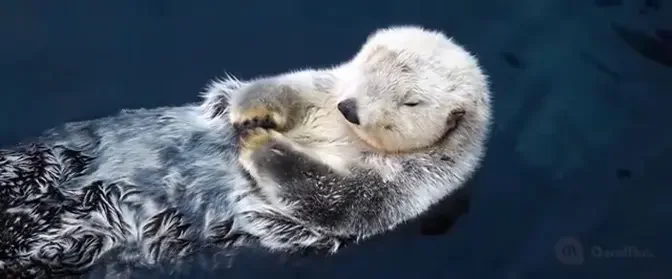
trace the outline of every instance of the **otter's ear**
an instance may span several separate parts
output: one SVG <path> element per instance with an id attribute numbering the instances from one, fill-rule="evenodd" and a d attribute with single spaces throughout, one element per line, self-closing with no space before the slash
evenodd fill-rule
<path id="1" fill-rule="evenodd" d="M 452 129 L 456 127 L 459 123 L 459 122 L 462 118 L 466 112 L 464 109 L 458 108 L 457 109 L 453 109 L 448 117 L 447 122 L 449 129 Z"/>
<path id="2" fill-rule="evenodd" d="M 244 85 L 244 83 L 240 81 L 232 75 L 226 75 L 225 78 L 213 80 L 205 89 L 201 96 L 203 100 L 201 106 L 206 116 L 213 119 L 222 116 L 228 106 L 230 98 L 233 93 Z"/>

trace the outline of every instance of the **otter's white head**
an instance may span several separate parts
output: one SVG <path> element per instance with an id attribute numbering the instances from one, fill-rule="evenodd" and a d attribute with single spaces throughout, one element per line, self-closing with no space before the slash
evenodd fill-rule
<path id="1" fill-rule="evenodd" d="M 476 108 L 480 106 L 489 106 L 487 80 L 473 56 L 441 33 L 411 26 L 384 28 L 372 34 L 354 58 L 342 66 L 341 83 L 339 91 L 338 108 L 354 132 L 376 149 L 386 152 L 408 152 L 434 145 L 456 127 L 462 118 L 479 112 Z M 475 115 L 486 118 L 490 115 Z"/>

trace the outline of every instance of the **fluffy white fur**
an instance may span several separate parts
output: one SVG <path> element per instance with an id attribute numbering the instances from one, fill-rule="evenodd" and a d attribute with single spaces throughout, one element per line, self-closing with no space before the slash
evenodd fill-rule
<path id="1" fill-rule="evenodd" d="M 152 109 L 127 110 L 115 116 L 73 123 L 47 131 L 42 137 L 0 151 L 0 269 L 0 273 L 15 278 L 74 275 L 107 258 L 102 268 L 107 277 L 129 278 L 128 265 L 149 267 L 164 264 L 176 265 L 204 247 L 217 247 L 229 252 L 244 244 L 285 252 L 322 249 L 334 252 L 343 244 L 389 230 L 425 211 L 428 207 L 461 186 L 476 169 L 483 154 L 490 119 L 490 102 L 486 79 L 473 57 L 440 33 L 415 27 L 396 27 L 375 32 L 354 59 L 331 69 L 302 71 L 251 81 L 240 81 L 232 77 L 213 82 L 205 91 L 203 103 Z M 333 106 L 344 98 L 355 98 L 362 104 L 358 110 L 362 123 L 358 127 L 346 123 Z M 265 94 L 279 88 L 285 98 Z M 402 104 L 419 101 L 423 104 L 406 108 Z M 254 104 L 272 104 L 280 106 L 260 107 Z M 262 102 L 246 102 L 257 96 Z M 269 123 L 276 127 L 262 128 Z"/>
<path id="2" fill-rule="evenodd" d="M 320 233 L 304 239 L 307 243 L 320 242 L 322 237 L 339 236 L 361 239 L 393 227 L 424 212 L 430 206 L 463 185 L 477 167 L 483 154 L 491 116 L 490 96 L 486 77 L 473 56 L 442 33 L 412 26 L 403 26 L 380 30 L 371 35 L 354 58 L 347 62 L 329 69 L 310 69 L 254 80 L 244 84 L 231 95 L 229 121 L 235 126 L 247 131 L 239 160 L 243 166 L 259 184 L 260 193 L 283 215 L 298 219 Z M 360 124 L 349 123 L 337 108 L 337 103 L 349 99 L 356 101 Z M 341 220 L 338 224 L 315 219 L 323 210 Z M 349 208 L 339 208 L 340 199 L 357 202 Z M 267 246 L 284 249 L 286 243 L 274 241 Z M 382 204 L 368 203 L 362 196 L 380 200 Z M 378 212 L 368 220 L 362 216 L 363 212 Z M 244 212 L 256 207 L 256 203 L 239 209 Z M 332 252 L 339 248 L 335 240 Z M 268 235 L 265 230 L 258 233 Z"/>

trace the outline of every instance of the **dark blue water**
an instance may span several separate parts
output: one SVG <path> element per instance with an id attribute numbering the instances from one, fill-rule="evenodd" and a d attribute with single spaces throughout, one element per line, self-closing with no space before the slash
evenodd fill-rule
<path id="1" fill-rule="evenodd" d="M 243 78 L 280 73 L 294 68 L 327 66 L 349 59 L 372 30 L 394 24 L 414 23 L 445 31 L 478 56 L 491 78 L 495 103 L 496 125 L 484 167 L 475 178 L 470 212 L 445 234 L 431 236 L 421 235 L 415 223 L 329 258 L 286 259 L 275 255 L 248 255 L 235 260 L 231 267 L 197 268 L 179 275 L 188 278 L 550 278 L 672 278 L 672 204 L 672 163 L 672 0 L 541 0 L 333 1 L 137 1 L 50 1 L 4 0 L 0 2 L 0 146 L 37 135 L 41 131 L 64 122 L 94 118 L 112 114 L 121 109 L 175 105 L 198 100 L 197 94 L 210 79 L 228 72 Z M 169 272 L 154 271 L 141 278 L 165 278 Z"/>

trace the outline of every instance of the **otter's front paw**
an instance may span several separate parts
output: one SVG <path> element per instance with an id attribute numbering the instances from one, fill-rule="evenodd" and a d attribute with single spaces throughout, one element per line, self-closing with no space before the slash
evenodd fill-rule
<path id="1" fill-rule="evenodd" d="M 240 156 L 241 160 L 249 160 L 254 152 L 258 150 L 271 141 L 281 135 L 277 131 L 261 128 L 253 128 L 244 130 L 241 134 L 240 147 Z"/>
<path id="2" fill-rule="evenodd" d="M 287 117 L 285 112 L 281 109 L 277 108 L 273 105 L 260 103 L 254 106 L 241 107 L 232 109 L 230 114 L 231 122 L 234 128 L 239 131 L 243 131 L 258 128 L 283 130 L 287 124 Z"/>

